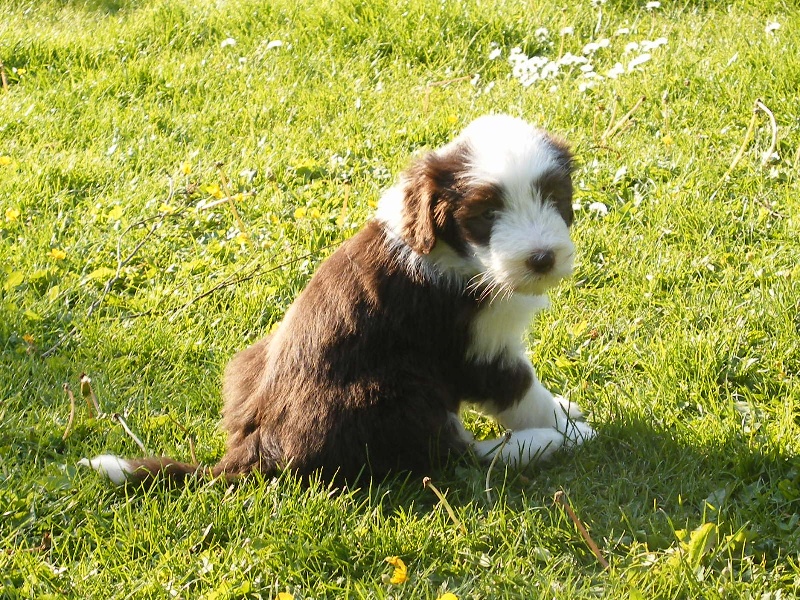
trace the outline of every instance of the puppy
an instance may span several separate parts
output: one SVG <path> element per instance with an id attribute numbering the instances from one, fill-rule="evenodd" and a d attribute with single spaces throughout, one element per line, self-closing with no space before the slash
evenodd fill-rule
<path id="1" fill-rule="evenodd" d="M 578 408 L 552 396 L 539 381 L 526 355 L 523 337 L 534 313 L 547 305 L 546 291 L 572 272 L 574 248 L 568 232 L 573 219 L 571 171 L 573 159 L 565 143 L 517 118 L 497 114 L 476 119 L 451 143 L 416 160 L 380 199 L 376 216 L 324 262 L 273 333 L 235 356 L 225 370 L 223 424 L 228 433 L 227 451 L 219 463 L 208 469 L 163 458 L 126 460 L 107 455 L 81 461 L 119 482 L 150 480 L 160 473 L 177 482 L 201 472 L 232 478 L 255 470 L 268 475 L 288 467 L 304 478 L 317 473 L 326 481 L 353 482 L 362 474 L 378 478 L 397 472 L 428 473 L 450 457 L 472 451 L 481 459 L 492 460 L 498 451 L 505 462 L 517 468 L 593 437 L 594 431 L 581 420 Z M 466 402 L 476 405 L 514 433 L 504 446 L 497 440 L 476 441 L 460 422 L 459 409 Z"/>

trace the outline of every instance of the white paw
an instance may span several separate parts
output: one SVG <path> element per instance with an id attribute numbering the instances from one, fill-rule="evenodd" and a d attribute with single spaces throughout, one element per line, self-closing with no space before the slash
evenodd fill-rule
<path id="1" fill-rule="evenodd" d="M 554 400 L 557 405 L 557 408 L 560 412 L 559 417 L 565 416 L 570 420 L 584 420 L 584 414 L 578 406 L 577 404 L 561 396 L 554 396 Z"/>

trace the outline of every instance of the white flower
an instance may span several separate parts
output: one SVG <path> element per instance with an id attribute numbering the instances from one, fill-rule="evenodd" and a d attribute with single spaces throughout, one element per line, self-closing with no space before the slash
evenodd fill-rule
<path id="1" fill-rule="evenodd" d="M 644 52 L 650 52 L 650 51 L 668 43 L 668 39 L 664 37 L 660 37 L 652 41 L 644 40 L 640 43 L 640 49 Z"/>
<path id="2" fill-rule="evenodd" d="M 490 52 L 488 56 L 489 60 L 494 60 L 498 58 L 502 55 L 502 50 L 499 48 L 495 48 Z"/>
<path id="3" fill-rule="evenodd" d="M 626 27 L 622 28 L 620 28 L 616 31 L 614 35 L 617 36 L 625 35 L 630 34 L 630 29 Z"/>
<path id="4" fill-rule="evenodd" d="M 659 1 L 651 1 L 646 4 L 645 8 L 648 10 L 652 10 L 660 8 L 661 4 Z"/>
<path id="5" fill-rule="evenodd" d="M 773 34 L 776 31 L 781 27 L 780 23 L 776 22 L 773 21 L 768 23 L 765 28 L 765 32 L 769 35 Z"/>
<path id="6" fill-rule="evenodd" d="M 284 45 L 284 42 L 280 40 L 272 40 L 266 45 L 266 49 L 268 50 L 281 47 Z"/>
<path id="7" fill-rule="evenodd" d="M 564 36 L 569 35 L 573 35 L 574 33 L 574 27 L 570 26 L 569 26 L 562 28 L 560 31 L 560 35 Z"/>
<path id="8" fill-rule="evenodd" d="M 583 64 L 589 62 L 585 57 L 581 56 L 574 55 L 568 52 L 558 59 L 558 64 L 562 65 L 567 66 L 575 64 Z"/>
<path id="9" fill-rule="evenodd" d="M 618 61 L 610 70 L 606 72 L 606 77 L 613 79 L 617 78 L 621 75 L 625 73 L 625 69 L 623 65 Z"/>
<path id="10" fill-rule="evenodd" d="M 596 213 L 601 216 L 604 216 L 608 214 L 608 207 L 604 203 L 600 202 L 592 202 L 588 207 L 589 210 Z"/>
<path id="11" fill-rule="evenodd" d="M 643 64 L 651 59 L 651 54 L 645 53 L 635 58 L 629 62 L 627 68 L 628 72 Z"/>
<path id="12" fill-rule="evenodd" d="M 220 47 L 223 48 L 231 46 L 235 46 L 237 42 L 234 38 L 228 37 L 230 38 L 227 38 L 221 42 Z"/>
<path id="13" fill-rule="evenodd" d="M 623 53 L 628 53 L 636 51 L 639 49 L 639 44 L 636 42 L 629 42 L 625 47 L 623 50 Z"/>
<path id="14" fill-rule="evenodd" d="M 554 62 L 548 62 L 541 70 L 541 78 L 550 78 L 554 77 L 558 74 L 559 68 L 558 63 Z"/>
<path id="15" fill-rule="evenodd" d="M 591 42 L 586 44 L 583 49 L 582 52 L 584 55 L 593 53 L 599 49 L 608 47 L 610 44 L 610 40 L 606 37 L 595 42 Z"/>
<path id="16" fill-rule="evenodd" d="M 542 27 L 535 30 L 534 35 L 539 41 L 544 41 L 548 38 L 549 34 L 549 30 L 546 28 Z"/>

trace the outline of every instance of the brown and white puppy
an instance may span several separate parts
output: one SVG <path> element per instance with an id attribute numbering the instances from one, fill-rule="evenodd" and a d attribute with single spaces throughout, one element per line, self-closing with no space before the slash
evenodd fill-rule
<path id="1" fill-rule="evenodd" d="M 522 338 L 534 312 L 547 305 L 546 291 L 572 272 L 574 248 L 569 236 L 572 213 L 571 155 L 564 143 L 520 119 L 500 115 L 477 118 L 453 142 L 416 160 L 380 200 L 376 216 L 323 263 L 274 333 L 234 356 L 224 375 L 224 426 L 229 436 L 226 454 L 210 473 L 230 477 L 256 470 L 268 474 L 288 467 L 304 477 L 318 472 L 324 480 L 353 481 L 362 474 L 378 477 L 407 470 L 424 474 L 452 455 L 472 450 L 482 459 L 491 459 L 498 450 L 507 463 L 517 467 L 547 457 L 560 448 L 577 444 L 595 435 L 576 407 L 552 396 L 539 381 L 527 357 Z M 106 455 L 82 462 L 104 473 L 117 483 L 148 480 L 160 472 L 175 480 L 207 470 L 163 458 L 128 460 Z M 497 440 L 475 441 L 460 422 L 459 410 L 464 402 L 473 403 L 514 433 L 502 448 Z"/>

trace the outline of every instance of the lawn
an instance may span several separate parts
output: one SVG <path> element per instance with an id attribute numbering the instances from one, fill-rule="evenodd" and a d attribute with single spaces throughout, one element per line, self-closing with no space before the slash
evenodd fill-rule
<path id="1" fill-rule="evenodd" d="M 569 2 L 377 0 L 0 0 L 0 596 L 4 597 L 379 598 L 691 598 L 791 598 L 800 594 L 800 38 L 800 7 L 789 1 L 618 0 Z M 288 474 L 231 486 L 203 480 L 182 489 L 119 490 L 76 464 L 83 457 L 109 452 L 130 457 L 150 453 L 213 464 L 223 455 L 218 380 L 229 357 L 274 327 L 320 262 L 369 218 L 378 199 L 416 152 L 443 144 L 475 117 L 493 111 L 521 116 L 566 137 L 576 153 L 576 274 L 551 293 L 552 308 L 535 319 L 529 337 L 530 357 L 546 386 L 582 405 L 599 436 L 579 449 L 521 473 L 476 465 L 455 467 L 432 480 L 444 500 L 416 479 L 392 479 L 335 495 L 321 483 L 303 487 Z M 553 502 L 560 491 L 609 564 L 604 568 L 563 506 Z M 467 426 L 479 435 L 496 434 L 492 422 L 467 410 Z M 403 560 L 404 578 L 386 559 Z M 83 398 L 91 389 L 101 411 Z"/>

